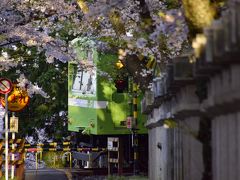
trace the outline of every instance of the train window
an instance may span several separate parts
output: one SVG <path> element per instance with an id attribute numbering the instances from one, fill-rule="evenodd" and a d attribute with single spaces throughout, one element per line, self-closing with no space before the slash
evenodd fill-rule
<path id="1" fill-rule="evenodd" d="M 93 51 L 92 50 L 88 50 L 87 53 L 87 60 L 91 62 L 93 62 Z"/>
<path id="2" fill-rule="evenodd" d="M 79 66 L 78 65 L 77 71 L 75 77 L 75 79 L 73 81 L 72 91 L 76 93 L 78 93 L 86 95 L 95 95 L 96 93 L 96 73 L 92 71 L 87 71 Z"/>

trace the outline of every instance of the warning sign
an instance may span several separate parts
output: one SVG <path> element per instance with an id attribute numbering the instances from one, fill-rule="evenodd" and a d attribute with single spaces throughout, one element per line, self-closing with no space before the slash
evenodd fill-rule
<path id="1" fill-rule="evenodd" d="M 13 84 L 13 90 L 9 93 L 8 100 L 8 109 L 13 112 L 16 112 L 21 110 L 27 106 L 29 102 L 29 98 L 30 99 L 28 95 L 27 91 L 23 90 L 15 84 Z M 5 108 L 5 99 L 3 98 L 1 98 L 1 103 Z"/>
<path id="2" fill-rule="evenodd" d="M 12 89 L 12 85 L 11 81 L 5 78 L 0 78 L 0 92 L 1 94 L 5 94 L 9 93 Z"/>

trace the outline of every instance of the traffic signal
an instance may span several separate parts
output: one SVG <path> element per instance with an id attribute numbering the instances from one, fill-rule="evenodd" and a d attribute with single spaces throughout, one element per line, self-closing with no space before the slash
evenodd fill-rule
<path id="1" fill-rule="evenodd" d="M 127 79 L 117 79 L 119 80 L 115 80 L 115 86 L 117 90 L 117 93 L 122 93 L 126 90 L 128 90 L 128 83 Z"/>

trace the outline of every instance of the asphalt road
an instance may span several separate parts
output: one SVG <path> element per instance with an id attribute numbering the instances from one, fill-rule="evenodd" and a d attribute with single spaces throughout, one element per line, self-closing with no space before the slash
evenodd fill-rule
<path id="1" fill-rule="evenodd" d="M 55 169 L 40 169 L 38 170 L 25 170 L 25 180 L 68 180 L 68 178 L 65 172 L 64 171 L 60 171 Z"/>

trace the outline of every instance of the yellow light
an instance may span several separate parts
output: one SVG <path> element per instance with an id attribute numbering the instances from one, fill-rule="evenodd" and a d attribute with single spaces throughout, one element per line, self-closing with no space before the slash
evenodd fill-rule
<path id="1" fill-rule="evenodd" d="M 118 60 L 118 62 L 116 64 L 117 69 L 120 69 L 124 66 L 120 60 Z"/>

